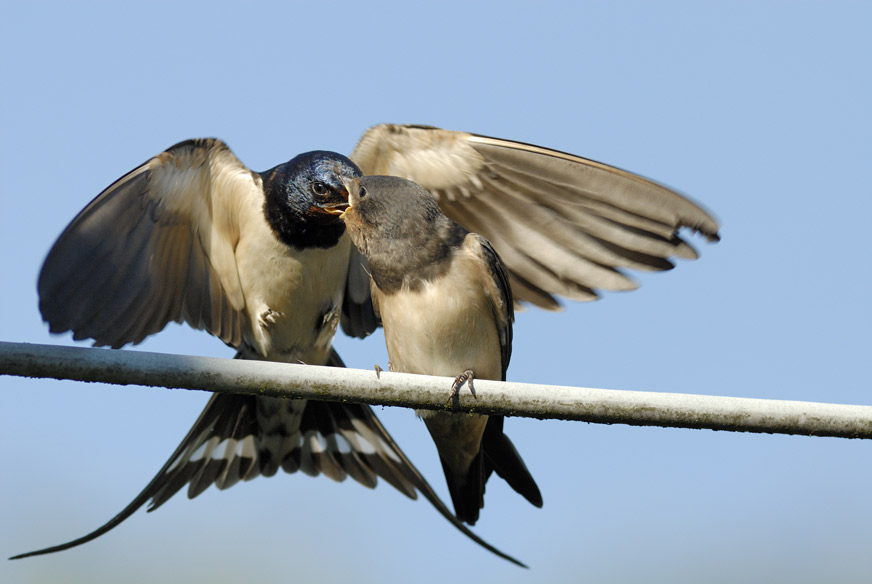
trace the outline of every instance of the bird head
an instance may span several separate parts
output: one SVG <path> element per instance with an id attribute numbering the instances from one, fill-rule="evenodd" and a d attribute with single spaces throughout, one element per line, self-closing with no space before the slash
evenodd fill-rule
<path id="1" fill-rule="evenodd" d="M 276 234 L 286 243 L 299 247 L 329 247 L 336 244 L 344 229 L 340 216 L 348 207 L 348 195 L 347 184 L 362 175 L 360 169 L 348 158 L 338 153 L 326 151 L 313 151 L 301 154 L 289 161 L 263 173 L 267 217 Z"/>
<path id="2" fill-rule="evenodd" d="M 401 281 L 405 272 L 419 270 L 419 263 L 431 263 L 446 257 L 462 240 L 466 231 L 443 214 L 434 198 L 426 189 L 407 179 L 390 176 L 367 176 L 347 181 L 348 209 L 341 215 L 353 243 L 368 261 L 374 277 L 383 289 L 388 280 Z"/>
<path id="3" fill-rule="evenodd" d="M 292 177 L 288 185 L 288 195 L 294 197 L 302 195 L 308 205 L 307 214 L 331 222 L 339 221 L 339 215 L 348 208 L 348 193 L 347 184 L 362 175 L 360 169 L 349 159 L 341 154 L 325 151 L 314 151 L 301 154 L 287 163 L 293 170 Z"/>

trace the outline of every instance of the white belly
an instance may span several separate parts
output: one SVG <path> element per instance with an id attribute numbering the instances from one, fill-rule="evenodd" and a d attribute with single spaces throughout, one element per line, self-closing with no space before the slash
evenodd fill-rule
<path id="1" fill-rule="evenodd" d="M 336 246 L 330 249 L 313 249 L 291 252 L 276 241 L 265 239 L 255 239 L 248 248 L 242 249 L 245 242 L 241 241 L 238 251 L 240 280 L 245 293 L 245 303 L 251 322 L 245 336 L 246 343 L 256 348 L 260 357 L 270 360 L 314 364 L 326 364 L 331 343 L 338 324 L 350 256 L 350 241 L 345 234 Z"/>

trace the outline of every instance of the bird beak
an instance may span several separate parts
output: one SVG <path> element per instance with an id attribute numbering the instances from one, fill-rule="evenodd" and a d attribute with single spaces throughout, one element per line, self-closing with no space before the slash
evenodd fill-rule
<path id="1" fill-rule="evenodd" d="M 355 179 L 343 178 L 343 185 L 345 186 L 344 193 L 340 193 L 345 197 L 346 200 L 319 207 L 323 212 L 337 216 L 341 219 L 344 219 L 344 215 L 349 207 L 350 200 L 351 186 L 353 182 L 360 182 Z"/>
<path id="2" fill-rule="evenodd" d="M 344 204 L 333 205 L 329 206 L 321 207 L 321 210 L 326 213 L 333 215 L 336 215 L 342 218 L 349 205 L 343 203 Z"/>
<path id="3" fill-rule="evenodd" d="M 348 194 L 348 204 L 349 208 L 353 208 L 359 204 L 359 196 L 361 184 L 359 178 L 344 181 Z"/>
<path id="4" fill-rule="evenodd" d="M 353 179 L 344 179 L 343 181 L 348 193 L 348 204 L 347 206 L 340 215 L 340 219 L 344 220 L 349 209 L 353 208 L 359 204 L 359 195 L 361 186 L 360 183 L 360 179 L 357 178 Z"/>

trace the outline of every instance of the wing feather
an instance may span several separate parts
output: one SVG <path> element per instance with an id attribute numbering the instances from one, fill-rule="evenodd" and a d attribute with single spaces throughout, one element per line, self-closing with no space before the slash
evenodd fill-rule
<path id="1" fill-rule="evenodd" d="M 241 342 L 243 328 L 248 325 L 244 312 L 244 295 L 237 271 L 235 252 L 241 222 L 262 209 L 262 187 L 259 178 L 240 162 L 223 142 L 211 138 L 180 143 L 126 174 L 96 197 L 68 226 L 49 253 L 39 277 L 40 310 L 54 333 L 72 330 L 76 339 L 93 338 L 97 344 L 118 347 L 139 341 L 163 328 L 170 321 L 186 321 L 196 328 L 203 328 L 235 347 Z"/>
<path id="2" fill-rule="evenodd" d="M 507 370 L 511 356 L 514 318 L 512 291 L 509 283 L 508 276 L 500 257 L 491 244 L 479 234 L 469 233 L 466 237 L 464 244 L 482 259 L 481 265 L 487 270 L 487 275 L 484 279 L 491 303 L 494 322 L 498 328 L 501 350 L 501 363 L 502 375 L 501 380 L 505 381 Z"/>
<path id="3" fill-rule="evenodd" d="M 518 301 L 529 302 L 548 309 L 559 308 L 554 295 L 582 301 L 596 299 L 598 289 L 621 290 L 634 289 L 637 284 L 619 269 L 667 270 L 673 267 L 670 257 L 696 259 L 698 253 L 678 235 L 682 227 L 701 233 L 711 241 L 718 240 L 718 223 L 709 213 L 681 194 L 661 184 L 620 169 L 574 155 L 529 144 L 430 127 L 381 124 L 366 131 L 351 156 L 366 174 L 393 175 L 411 179 L 434 193 L 447 216 L 489 240 L 504 261 Z"/>

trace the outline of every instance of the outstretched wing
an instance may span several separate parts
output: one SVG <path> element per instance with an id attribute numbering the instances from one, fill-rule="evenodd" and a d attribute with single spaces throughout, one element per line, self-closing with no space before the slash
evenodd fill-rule
<path id="1" fill-rule="evenodd" d="M 670 257 L 697 259 L 697 253 L 678 233 L 683 226 L 703 234 L 711 241 L 717 241 L 718 223 L 704 210 L 674 190 L 629 172 L 567 153 L 518 142 L 422 126 L 382 125 L 373 127 L 365 133 L 350 156 L 366 175 L 397 175 L 414 181 L 432 192 L 445 214 L 471 231 L 484 236 L 498 252 L 508 270 L 516 305 L 524 301 L 550 310 L 559 308 L 555 295 L 578 301 L 595 300 L 598 290 L 631 290 L 638 285 L 619 269 L 628 268 L 643 270 L 667 270 L 673 267 Z M 359 307 L 349 307 L 342 327 L 351 335 L 367 327 L 348 315 L 367 314 Z M 351 267 L 352 273 L 361 273 L 360 258 Z"/>
<path id="2" fill-rule="evenodd" d="M 169 321 L 187 322 L 195 328 L 205 329 L 232 346 L 240 345 L 247 321 L 234 252 L 241 228 L 240 223 L 262 210 L 262 179 L 243 165 L 222 141 L 214 139 L 197 139 L 179 143 L 123 176 L 97 196 L 66 228 L 46 258 L 38 281 L 40 309 L 52 332 L 74 331 L 74 339 L 94 338 L 97 345 L 121 346 L 142 341 L 147 336 L 161 330 Z"/>

